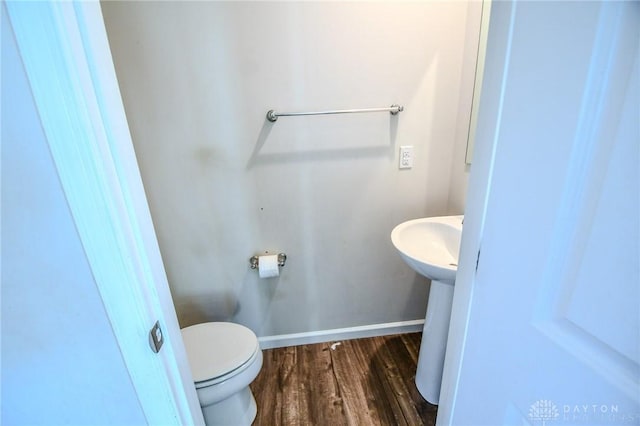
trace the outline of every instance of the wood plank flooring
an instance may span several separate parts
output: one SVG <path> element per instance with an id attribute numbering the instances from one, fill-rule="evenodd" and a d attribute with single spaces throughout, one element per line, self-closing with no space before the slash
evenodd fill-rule
<path id="1" fill-rule="evenodd" d="M 253 426 L 298 425 L 435 425 L 437 406 L 427 403 L 418 392 L 414 383 L 421 333 L 405 334 L 263 350 L 264 360 L 262 370 L 251 386 L 259 409 Z"/>

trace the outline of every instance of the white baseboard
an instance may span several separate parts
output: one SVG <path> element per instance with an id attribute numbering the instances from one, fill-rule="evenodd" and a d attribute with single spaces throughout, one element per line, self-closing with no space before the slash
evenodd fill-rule
<path id="1" fill-rule="evenodd" d="M 308 344 L 327 342 L 388 335 L 416 332 L 422 331 L 425 319 L 377 324 L 336 329 L 323 330 L 310 332 L 278 335 L 258 337 L 261 349 L 267 349 Z"/>

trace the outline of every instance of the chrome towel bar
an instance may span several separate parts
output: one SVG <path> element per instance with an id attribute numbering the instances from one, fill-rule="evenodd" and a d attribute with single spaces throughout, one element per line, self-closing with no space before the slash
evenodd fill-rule
<path id="1" fill-rule="evenodd" d="M 338 110 L 319 111 L 311 112 L 277 112 L 274 110 L 269 110 L 266 116 L 269 121 L 274 122 L 281 116 L 292 116 L 315 115 L 340 114 L 353 113 L 385 112 L 390 112 L 393 116 L 404 110 L 403 106 L 393 104 L 389 107 L 383 108 L 356 109 Z"/>

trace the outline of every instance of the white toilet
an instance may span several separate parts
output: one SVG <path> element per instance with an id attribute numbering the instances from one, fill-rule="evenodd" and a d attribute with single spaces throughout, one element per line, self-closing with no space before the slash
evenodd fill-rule
<path id="1" fill-rule="evenodd" d="M 250 329 L 238 324 L 223 322 L 208 322 L 187 327 L 181 330 L 194 382 L 206 425 L 250 425 L 256 416 L 257 406 L 249 385 L 259 373 L 263 360 L 262 353 L 256 336 Z"/>

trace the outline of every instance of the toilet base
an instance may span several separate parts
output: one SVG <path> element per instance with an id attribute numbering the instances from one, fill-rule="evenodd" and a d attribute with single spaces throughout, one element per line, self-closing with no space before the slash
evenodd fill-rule
<path id="1" fill-rule="evenodd" d="M 257 407 L 255 399 L 249 387 L 247 387 L 219 402 L 202 408 L 206 426 L 223 425 L 242 425 L 250 426 L 257 414 Z"/>

